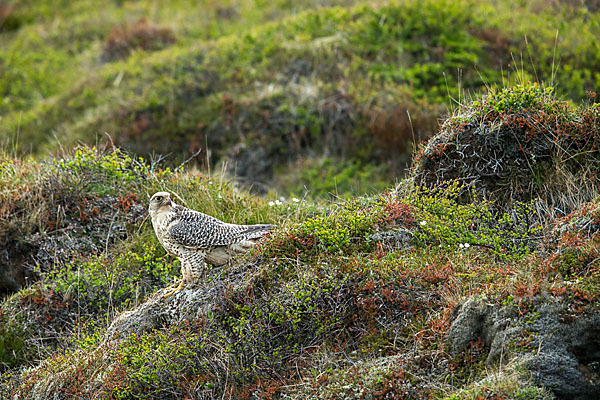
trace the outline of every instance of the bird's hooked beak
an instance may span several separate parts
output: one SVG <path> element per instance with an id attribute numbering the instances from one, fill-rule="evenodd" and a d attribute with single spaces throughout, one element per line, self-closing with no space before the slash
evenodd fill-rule
<path id="1" fill-rule="evenodd" d="M 168 198 L 164 200 L 163 203 L 163 204 L 167 206 L 171 206 L 172 204 L 171 200 L 172 199 Z"/>

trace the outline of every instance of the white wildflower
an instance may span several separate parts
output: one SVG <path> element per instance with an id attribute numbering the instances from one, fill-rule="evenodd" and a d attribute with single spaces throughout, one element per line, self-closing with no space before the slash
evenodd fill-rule
<path id="1" fill-rule="evenodd" d="M 268 204 L 270 206 L 274 206 L 275 204 L 275 202 L 273 201 L 269 201 Z"/>
<path id="2" fill-rule="evenodd" d="M 298 203 L 301 201 L 299 199 L 294 197 L 293 199 L 292 197 L 292 202 Z"/>
<path id="3" fill-rule="evenodd" d="M 421 227 L 422 226 L 425 226 L 427 223 L 428 222 L 424 220 L 420 222 Z"/>

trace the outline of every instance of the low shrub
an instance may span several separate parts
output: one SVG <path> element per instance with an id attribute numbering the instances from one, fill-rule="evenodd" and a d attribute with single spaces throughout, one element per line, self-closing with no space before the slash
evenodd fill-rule
<path id="1" fill-rule="evenodd" d="M 381 202 L 376 200 L 361 199 L 342 203 L 334 210 L 305 217 L 303 221 L 294 225 L 285 232 L 260 246 L 258 250 L 267 257 L 279 256 L 291 256 L 296 257 L 301 255 L 310 258 L 316 256 L 330 254 L 353 254 L 371 250 L 373 245 L 369 240 L 370 234 L 374 232 L 376 223 L 380 219 Z"/>
<path id="2" fill-rule="evenodd" d="M 171 44 L 175 43 L 176 39 L 174 32 L 170 28 L 160 26 L 150 22 L 143 18 L 132 24 L 121 26 L 115 26 L 106 38 L 102 55 L 102 59 L 106 61 L 112 61 L 127 58 L 133 50 L 140 49 L 140 50 L 151 51 L 159 50 Z"/>
<path id="3" fill-rule="evenodd" d="M 414 209 L 413 217 L 417 226 L 416 236 L 422 243 L 435 245 L 465 248 L 476 246 L 486 248 L 502 258 L 511 257 L 519 258 L 528 254 L 538 247 L 542 239 L 541 232 L 542 228 L 537 223 L 535 213 L 530 204 L 520 203 L 514 204 L 512 212 L 498 214 L 492 202 L 481 199 L 474 187 L 470 189 L 470 202 L 463 202 L 459 201 L 466 189 L 456 181 L 443 188 L 430 189 L 420 187 L 409 195 L 407 201 Z"/>

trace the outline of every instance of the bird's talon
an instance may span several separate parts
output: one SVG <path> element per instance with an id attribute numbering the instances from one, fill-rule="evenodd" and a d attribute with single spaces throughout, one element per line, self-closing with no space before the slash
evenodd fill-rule
<path id="1" fill-rule="evenodd" d="M 184 284 L 184 280 L 182 279 L 178 286 L 176 288 L 172 289 L 166 293 L 163 297 L 164 298 L 165 298 L 179 291 L 183 288 Z"/>

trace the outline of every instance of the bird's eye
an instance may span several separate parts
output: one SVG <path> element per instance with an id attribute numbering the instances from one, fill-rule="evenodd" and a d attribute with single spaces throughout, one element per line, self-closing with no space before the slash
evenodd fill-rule
<path id="1" fill-rule="evenodd" d="M 163 197 L 161 196 L 157 196 L 156 199 L 156 201 L 160 201 L 158 202 L 162 201 Z"/>

